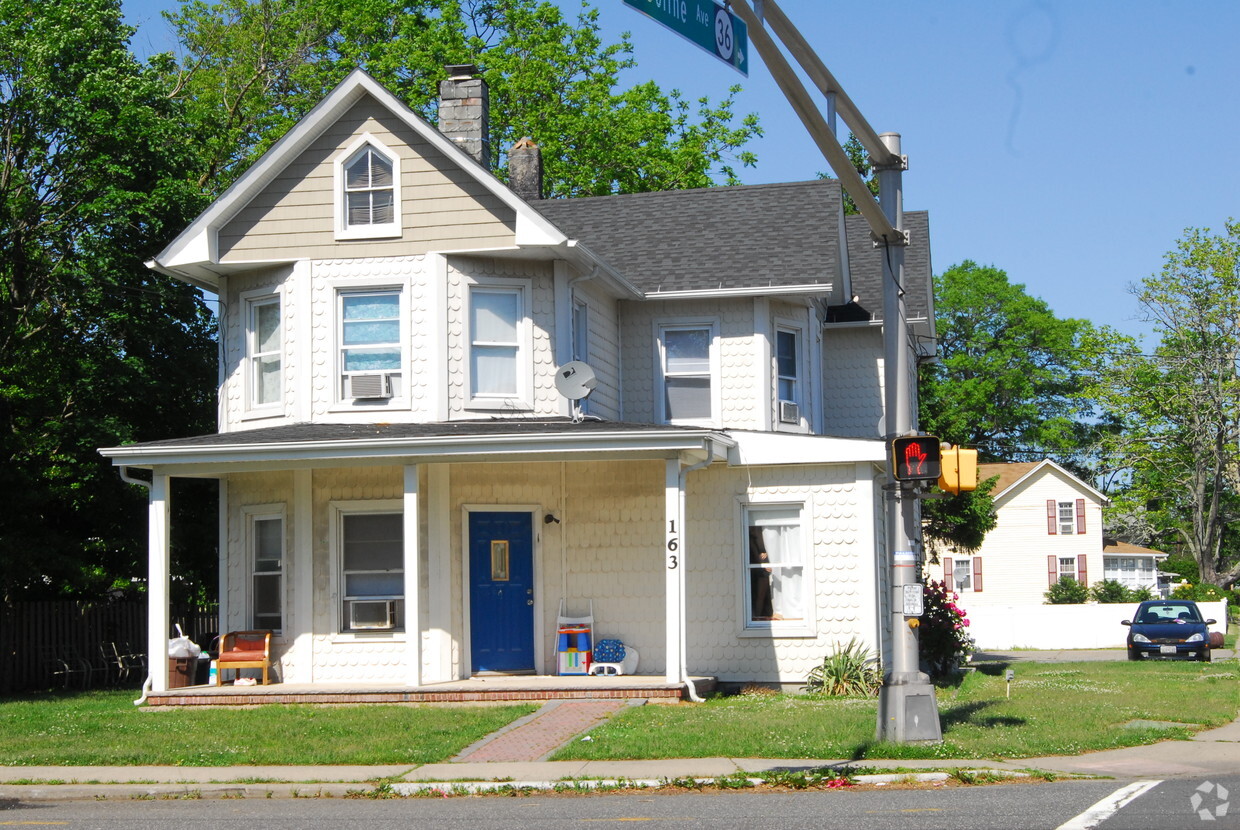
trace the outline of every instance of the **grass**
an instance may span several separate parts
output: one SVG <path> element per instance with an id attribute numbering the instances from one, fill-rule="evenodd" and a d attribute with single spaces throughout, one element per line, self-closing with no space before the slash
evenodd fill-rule
<path id="1" fill-rule="evenodd" d="M 988 665 L 937 691 L 944 742 L 937 745 L 897 745 L 873 741 L 878 706 L 874 698 L 824 698 L 788 695 L 756 695 L 714 699 L 698 706 L 650 706 L 628 709 L 592 731 L 590 742 L 573 742 L 556 753 L 554 760 L 594 760 L 691 757 L 749 757 L 845 759 L 1016 759 L 1094 751 L 1188 737 L 1191 728 L 1131 728 L 1124 725 L 1133 720 L 1166 721 L 1212 727 L 1232 722 L 1240 709 L 1240 670 L 1235 660 L 1216 664 L 1103 662 L 1056 664 L 1019 663 L 1009 701 L 1001 664 Z"/>
<path id="2" fill-rule="evenodd" d="M 0 700 L 0 765 L 174 765 L 189 766 L 359 764 L 420 764 L 444 761 L 479 739 L 537 708 L 535 704 L 491 707 L 345 706 L 267 706 L 243 709 L 153 711 L 132 706 L 133 691 L 93 691 L 82 693 L 53 693 Z"/>

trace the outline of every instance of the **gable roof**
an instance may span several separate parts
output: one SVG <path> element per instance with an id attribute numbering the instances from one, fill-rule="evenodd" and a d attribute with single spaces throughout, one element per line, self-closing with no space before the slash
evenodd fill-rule
<path id="1" fill-rule="evenodd" d="M 569 241 L 565 235 L 491 174 L 488 170 L 413 111 L 364 71 L 356 69 L 276 142 L 162 251 L 147 265 L 212 291 L 218 290 L 218 275 L 229 269 L 219 262 L 217 232 L 222 227 L 274 180 L 281 171 L 357 102 L 367 95 L 373 98 L 516 213 L 516 244 L 520 246 L 566 246 Z"/>
<path id="2" fill-rule="evenodd" d="M 992 491 L 992 497 L 997 500 L 1022 483 L 1045 471 L 1055 470 L 1089 492 L 1102 504 L 1110 501 L 1105 495 L 1050 459 L 1036 462 L 983 463 L 978 465 L 978 478 L 979 482 L 998 476 L 999 480 Z"/>
<path id="3" fill-rule="evenodd" d="M 840 191 L 837 181 L 821 180 L 792 183 L 734 186 L 537 201 L 530 205 L 568 234 L 582 240 L 651 298 L 685 292 L 777 294 L 781 292 L 827 294 L 837 289 Z"/>

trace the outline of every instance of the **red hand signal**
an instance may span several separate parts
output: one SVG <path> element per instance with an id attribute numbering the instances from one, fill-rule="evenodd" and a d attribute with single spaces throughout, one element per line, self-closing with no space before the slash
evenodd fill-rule
<path id="1" fill-rule="evenodd" d="M 928 456 L 919 443 L 910 443 L 905 450 L 905 463 L 911 474 L 916 475 L 920 475 L 923 471 L 923 466 Z"/>

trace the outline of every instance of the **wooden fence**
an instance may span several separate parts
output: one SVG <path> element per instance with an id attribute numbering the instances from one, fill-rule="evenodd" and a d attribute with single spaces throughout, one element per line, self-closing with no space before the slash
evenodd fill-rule
<path id="1" fill-rule="evenodd" d="M 0 694 L 50 688 L 59 682 L 54 673 L 57 661 L 70 657 L 88 660 L 92 666 L 101 666 L 100 644 L 116 643 L 123 649 L 137 653 L 146 652 L 147 605 L 144 599 L 94 603 L 71 601 L 20 602 L 0 607 Z M 186 635 L 206 649 L 218 631 L 218 615 L 215 606 L 199 608 L 172 608 L 172 621 L 181 625 Z M 128 678 L 132 685 L 140 685 L 146 673 L 142 672 Z"/>

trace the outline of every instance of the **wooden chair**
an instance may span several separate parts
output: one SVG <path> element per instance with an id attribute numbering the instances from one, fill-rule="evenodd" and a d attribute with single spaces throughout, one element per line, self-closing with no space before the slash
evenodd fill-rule
<path id="1" fill-rule="evenodd" d="M 270 664 L 270 647 L 272 631 L 255 630 L 230 632 L 222 636 L 220 643 L 220 652 L 217 658 L 216 686 L 221 685 L 224 669 L 229 668 L 236 670 L 243 668 L 261 668 L 263 673 L 262 685 L 268 685 L 268 675 Z"/>

